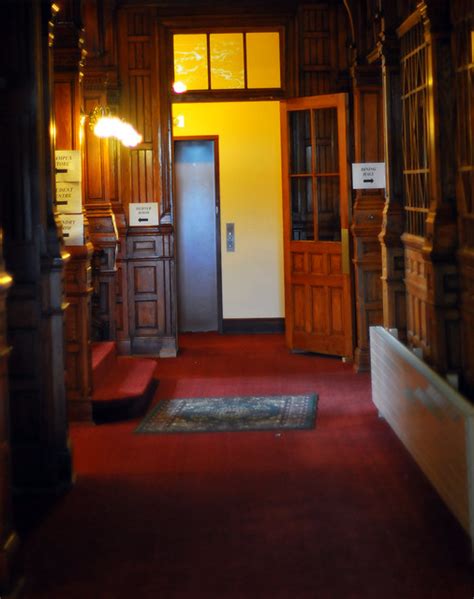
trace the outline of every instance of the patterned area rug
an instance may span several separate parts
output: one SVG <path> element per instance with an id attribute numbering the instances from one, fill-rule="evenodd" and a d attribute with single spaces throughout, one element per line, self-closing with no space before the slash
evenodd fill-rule
<path id="1" fill-rule="evenodd" d="M 306 395 L 260 396 L 240 397 L 197 398 L 166 400 L 159 401 L 152 411 L 146 416 L 135 432 L 140 433 L 173 433 L 247 431 L 268 430 L 307 429 L 314 427 L 316 414 L 317 398 L 316 394 Z"/>

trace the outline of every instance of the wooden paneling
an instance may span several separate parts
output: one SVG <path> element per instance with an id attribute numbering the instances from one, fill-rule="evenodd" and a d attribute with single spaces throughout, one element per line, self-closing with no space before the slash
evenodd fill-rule
<path id="1" fill-rule="evenodd" d="M 133 202 L 159 202 L 162 217 L 169 208 L 169 202 L 164 202 L 157 153 L 162 150 L 160 133 L 161 125 L 160 109 L 161 105 L 160 93 L 163 93 L 158 84 L 157 42 L 159 41 L 155 27 L 156 17 L 153 9 L 138 8 L 126 10 L 120 13 L 120 35 L 119 56 L 120 72 L 123 85 L 123 91 L 120 101 L 120 111 L 143 136 L 142 143 L 135 148 L 121 151 L 122 187 L 122 202 L 125 214 L 128 215 L 128 203 Z"/>
<path id="2" fill-rule="evenodd" d="M 90 342 L 91 320 L 91 267 L 92 247 L 90 243 L 83 246 L 70 247 L 71 258 L 67 264 L 65 281 L 66 287 L 66 296 L 69 304 L 66 313 L 65 339 L 66 343 L 66 385 L 68 404 L 68 415 L 70 421 L 92 421 L 91 395 L 92 389 L 92 363 Z"/>
<path id="3" fill-rule="evenodd" d="M 298 8 L 297 24 L 299 36 L 298 43 L 299 80 L 297 96 L 308 96 L 345 91 L 349 89 L 347 40 L 350 39 L 348 14 L 342 3 L 330 3 L 323 2 L 303 4 Z"/>
<path id="4" fill-rule="evenodd" d="M 473 37 L 474 25 L 474 9 L 472 3 L 467 0 L 454 0 L 451 4 L 451 13 L 453 24 L 452 41 L 456 83 L 457 122 L 456 159 L 456 185 L 457 207 L 459 218 L 459 247 L 458 258 L 460 266 L 461 284 L 462 356 L 463 377 L 461 382 L 463 390 L 474 398 L 474 194 L 474 75 L 474 41 Z"/>

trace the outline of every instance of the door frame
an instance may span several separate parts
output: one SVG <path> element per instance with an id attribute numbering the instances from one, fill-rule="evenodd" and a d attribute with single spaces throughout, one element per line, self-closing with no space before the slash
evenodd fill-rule
<path id="1" fill-rule="evenodd" d="M 174 209 L 175 239 L 176 281 L 176 300 L 177 304 L 176 313 L 179 313 L 178 307 L 180 300 L 177 283 L 178 279 L 179 262 L 180 258 L 177 249 L 177 240 L 179 232 L 176 228 L 177 219 L 178 203 L 176 180 L 175 157 L 175 142 L 186 141 L 212 141 L 214 144 L 214 174 L 215 196 L 215 213 L 216 253 L 217 313 L 217 333 L 223 333 L 223 307 L 222 288 L 221 231 L 220 206 L 220 189 L 219 166 L 219 137 L 216 135 L 200 135 L 198 136 L 172 136 L 172 162 L 173 184 Z M 177 333 L 179 336 L 179 323 L 178 321 Z"/>

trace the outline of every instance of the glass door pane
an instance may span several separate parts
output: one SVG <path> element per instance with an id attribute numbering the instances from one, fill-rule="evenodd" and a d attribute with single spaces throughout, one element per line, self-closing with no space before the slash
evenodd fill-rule
<path id="1" fill-rule="evenodd" d="M 292 240 L 314 240 L 314 215 L 313 200 L 312 183 L 313 179 L 310 177 L 297 177 L 291 179 L 291 196 L 292 236 Z"/>
<path id="2" fill-rule="evenodd" d="M 290 157 L 290 175 L 299 174 L 308 174 L 312 173 L 312 156 L 311 133 L 310 111 L 308 110 L 289 112 Z"/>
<path id="3" fill-rule="evenodd" d="M 321 108 L 313 111 L 313 123 L 314 139 L 316 194 L 315 202 L 317 213 L 317 238 L 322 241 L 341 241 L 340 198 L 339 154 L 337 120 L 337 108 Z"/>

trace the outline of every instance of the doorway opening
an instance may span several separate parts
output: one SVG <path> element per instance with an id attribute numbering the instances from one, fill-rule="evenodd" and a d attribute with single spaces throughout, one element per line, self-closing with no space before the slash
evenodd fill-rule
<path id="1" fill-rule="evenodd" d="M 176 220 L 178 332 L 222 332 L 222 297 L 221 260 L 218 141 L 216 136 L 209 137 L 186 137 L 174 139 L 174 159 Z"/>

